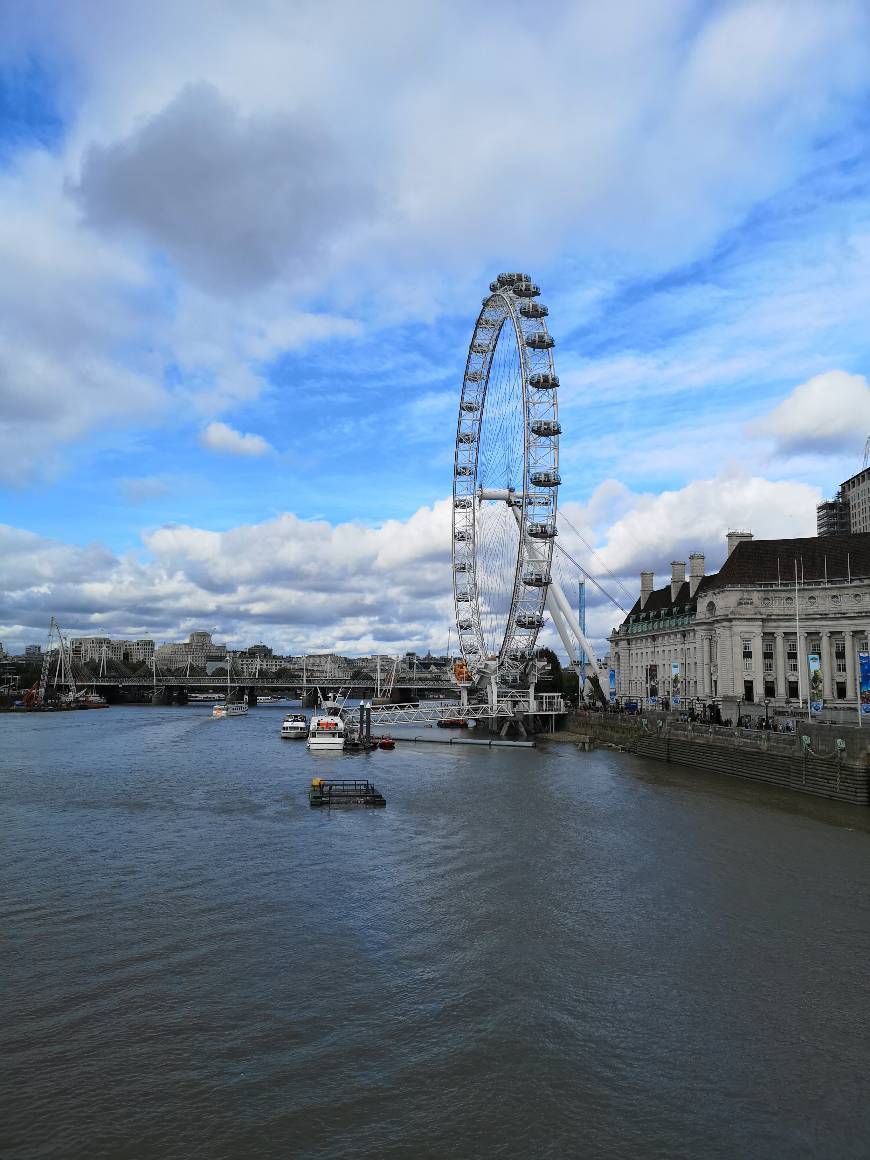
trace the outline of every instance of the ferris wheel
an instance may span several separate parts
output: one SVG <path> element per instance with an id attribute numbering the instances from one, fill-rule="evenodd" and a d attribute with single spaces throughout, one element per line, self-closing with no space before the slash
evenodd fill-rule
<path id="1" fill-rule="evenodd" d="M 484 298 L 469 347 L 457 421 L 453 488 L 453 580 L 457 627 L 463 656 L 472 675 L 495 662 L 500 679 L 516 681 L 533 654 L 550 588 L 560 477 L 558 469 L 558 381 L 552 357 L 553 340 L 546 327 L 547 307 L 538 301 L 540 290 L 525 273 L 502 273 L 490 285 L 490 294 Z"/>

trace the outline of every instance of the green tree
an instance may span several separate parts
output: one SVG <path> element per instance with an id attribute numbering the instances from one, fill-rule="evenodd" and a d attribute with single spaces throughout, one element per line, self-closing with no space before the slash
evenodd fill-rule
<path id="1" fill-rule="evenodd" d="M 536 656 L 538 660 L 545 661 L 548 667 L 539 677 L 537 683 L 537 691 L 541 693 L 563 693 L 563 675 L 561 663 L 555 653 L 550 648 L 542 648 L 537 650 Z"/>

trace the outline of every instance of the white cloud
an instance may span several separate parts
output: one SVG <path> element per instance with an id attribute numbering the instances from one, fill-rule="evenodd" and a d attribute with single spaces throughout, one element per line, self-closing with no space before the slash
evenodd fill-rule
<path id="1" fill-rule="evenodd" d="M 229 454 L 247 456 L 261 456 L 274 449 L 261 435 L 239 432 L 223 422 L 212 422 L 202 432 L 200 438 L 202 445 L 210 450 Z"/>
<path id="2" fill-rule="evenodd" d="M 11 528 L 0 527 L 0 639 L 25 640 L 20 626 L 28 626 L 27 640 L 39 638 L 53 612 L 67 630 L 178 639 L 197 627 L 214 628 L 239 646 L 261 638 L 282 651 L 398 652 L 410 647 L 443 651 L 453 624 L 450 540 L 451 502 L 447 499 L 419 509 L 405 521 L 391 520 L 377 527 L 303 519 L 288 513 L 271 520 L 218 532 L 182 525 L 162 527 L 142 537 L 148 557 L 116 556 L 98 545 L 74 547 Z M 634 601 L 640 569 L 654 569 L 659 586 L 670 578 L 670 561 L 705 552 L 707 572 L 718 570 L 725 558 L 725 533 L 730 529 L 751 530 L 758 539 L 813 534 L 818 491 L 803 484 L 748 476 L 720 476 L 657 496 L 634 493 L 613 479 L 599 486 L 587 505 L 565 504 L 566 514 L 596 554 L 563 524 L 558 542 L 626 608 Z M 591 585 L 588 591 L 589 635 L 601 644 L 622 615 Z M 576 601 L 577 570 L 561 561 L 555 571 L 573 605 Z M 562 650 L 549 625 L 540 642 Z M 626 586 L 626 595 L 608 569 Z"/>
<path id="3" fill-rule="evenodd" d="M 832 369 L 799 385 L 767 415 L 748 425 L 748 433 L 768 437 L 773 440 L 775 451 L 782 455 L 809 453 L 825 454 L 854 451 L 856 457 L 870 430 L 870 387 L 865 376 Z"/>
<path id="4" fill-rule="evenodd" d="M 54 448 L 109 423 L 156 422 L 170 394 L 209 419 L 262 391 L 265 365 L 282 351 L 407 318 L 435 320 L 475 302 L 482 269 L 505 260 L 536 269 L 567 253 L 582 283 L 622 262 L 645 275 L 699 257 L 751 207 L 800 177 L 817 139 L 861 98 L 866 84 L 868 12 L 861 2 L 783 7 L 771 0 L 698 9 L 690 0 L 555 6 L 536 24 L 511 3 L 495 26 L 488 13 L 455 3 L 287 5 L 251 0 L 242 20 L 232 6 L 157 0 L 147 7 L 119 0 L 108 23 L 93 0 L 62 6 L 37 1 L 0 10 L 0 46 L 57 61 L 67 136 L 56 155 L 17 161 L 0 200 L 0 227 L 15 261 L 0 253 L 15 310 L 0 302 L 6 371 L 20 401 L 32 377 L 45 398 L 41 421 L 20 414 L 1 447 L 0 469 L 17 478 L 55 464 Z M 644 372 L 635 364 L 612 367 L 614 379 Z M 703 381 L 704 365 L 686 376 Z"/>

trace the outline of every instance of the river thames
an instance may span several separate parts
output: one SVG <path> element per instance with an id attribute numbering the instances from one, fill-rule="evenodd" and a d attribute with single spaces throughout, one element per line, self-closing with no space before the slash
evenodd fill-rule
<path id="1" fill-rule="evenodd" d="M 526 752 L 423 745 L 367 755 L 316 756 L 277 735 L 285 706 L 259 706 L 245 718 L 213 721 L 205 705 L 0 717 L 0 899 L 2 903 L 0 1153 L 8 1158 L 461 1157 L 861 1157 L 870 1156 L 870 819 L 867 812 L 606 751 L 584 754 L 557 742 Z M 370 777 L 388 798 L 386 811 L 317 812 L 306 804 L 312 774 Z"/>

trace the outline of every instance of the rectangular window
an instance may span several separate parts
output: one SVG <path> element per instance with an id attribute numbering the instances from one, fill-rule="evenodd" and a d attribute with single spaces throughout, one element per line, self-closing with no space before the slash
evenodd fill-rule
<path id="1" fill-rule="evenodd" d="M 772 680 L 765 679 L 764 684 L 764 694 L 765 698 L 770 699 L 775 698 L 775 682 Z"/>
<path id="2" fill-rule="evenodd" d="M 753 681 L 747 679 L 744 683 L 744 700 L 750 703 L 754 702 L 754 688 Z"/>
<path id="3" fill-rule="evenodd" d="M 788 697 L 791 699 L 798 699 L 798 682 L 796 681 L 789 680 L 787 684 L 788 690 Z"/>
<path id="4" fill-rule="evenodd" d="M 742 654 L 744 659 L 752 659 L 752 643 L 751 639 L 744 638 L 742 641 Z"/>
<path id="5" fill-rule="evenodd" d="M 820 654 L 821 650 L 821 645 L 820 638 L 807 638 L 807 652 L 813 654 Z"/>
<path id="6" fill-rule="evenodd" d="M 841 639 L 834 641 L 835 670 L 838 675 L 846 675 L 846 669 L 845 640 Z"/>

